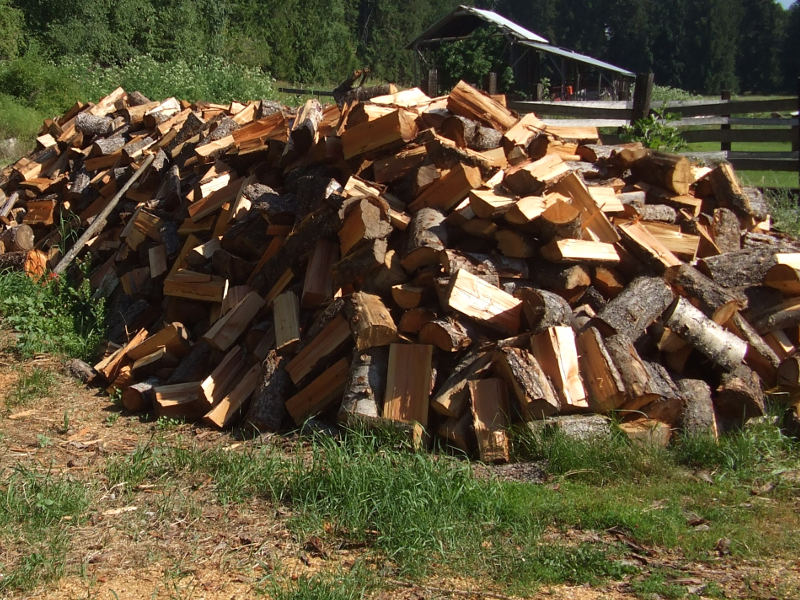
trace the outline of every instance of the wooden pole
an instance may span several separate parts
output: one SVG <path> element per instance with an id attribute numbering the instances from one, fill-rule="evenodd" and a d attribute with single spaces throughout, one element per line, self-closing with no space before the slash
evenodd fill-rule
<path id="1" fill-rule="evenodd" d="M 124 195 L 132 185 L 147 169 L 154 159 L 155 155 L 151 153 L 137 170 L 114 196 L 90 225 L 56 266 L 52 272 L 59 274 L 65 271 L 90 239 L 96 235 L 105 225 L 106 220 Z"/>
<path id="2" fill-rule="evenodd" d="M 644 118 L 649 114 L 650 110 L 654 78 L 654 74 L 652 73 L 643 73 L 637 74 L 633 98 L 633 105 L 631 123 Z"/>
<path id="3" fill-rule="evenodd" d="M 488 75 L 488 93 L 491 95 L 497 95 L 497 72 L 490 72 Z"/>
<path id="4" fill-rule="evenodd" d="M 731 145 L 730 138 L 724 139 L 725 135 L 723 132 L 722 136 L 723 138 L 721 142 L 721 150 L 727 152 L 731 152 Z M 721 100 L 726 101 L 730 101 L 731 97 L 731 93 L 730 90 L 723 90 L 721 93 Z M 730 131 L 731 127 L 729 123 L 721 124 L 721 131 Z M 730 118 L 730 114 L 723 114 L 722 117 L 725 118 Z"/>
<path id="5" fill-rule="evenodd" d="M 438 96 L 438 73 L 437 69 L 433 68 L 428 70 L 427 87 L 427 94 L 432 97 Z"/>
<path id="6" fill-rule="evenodd" d="M 793 128 L 793 134 L 792 151 L 796 152 L 800 151 L 800 127 L 797 123 Z M 798 116 L 797 118 L 800 122 L 800 77 L 798 77 L 797 82 L 797 108 Z M 798 166 L 798 188 L 800 188 L 800 166 Z"/>

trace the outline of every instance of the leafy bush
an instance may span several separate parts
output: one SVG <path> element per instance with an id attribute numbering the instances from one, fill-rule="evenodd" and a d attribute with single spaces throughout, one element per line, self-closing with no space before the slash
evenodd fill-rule
<path id="1" fill-rule="evenodd" d="M 219 57 L 203 55 L 190 60 L 180 59 L 162 62 L 149 55 L 139 55 L 117 66 L 98 68 L 87 56 L 71 56 L 62 58 L 57 64 L 60 72 L 79 82 L 82 100 L 93 100 L 101 97 L 119 86 L 129 91 L 138 90 L 152 99 L 161 99 L 172 96 L 192 101 L 203 100 L 214 102 L 229 102 L 233 100 L 252 100 L 270 96 L 275 91 L 272 78 L 257 68 L 231 64 Z"/>
<path id="2" fill-rule="evenodd" d="M 0 316 L 3 322 L 18 332 L 17 350 L 24 356 L 47 352 L 91 360 L 104 334 L 105 311 L 104 301 L 93 298 L 89 283 L 86 278 L 77 286 L 72 285 L 64 279 L 57 277 L 35 280 L 20 272 L 2 272 L 0 276 Z"/>
<path id="3" fill-rule="evenodd" d="M 677 128 L 667 125 L 672 115 L 665 115 L 661 117 L 652 113 L 646 117 L 635 121 L 632 125 L 624 127 L 619 137 L 625 141 L 638 141 L 649 148 L 671 152 L 676 152 L 686 147 L 686 143 Z"/>

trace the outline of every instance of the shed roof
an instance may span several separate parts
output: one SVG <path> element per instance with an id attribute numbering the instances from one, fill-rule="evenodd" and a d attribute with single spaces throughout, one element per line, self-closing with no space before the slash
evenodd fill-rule
<path id="1" fill-rule="evenodd" d="M 514 38 L 517 43 L 545 52 L 557 55 L 598 68 L 614 72 L 627 77 L 635 77 L 634 73 L 601 60 L 550 44 L 547 39 L 527 29 L 492 11 L 468 6 L 461 5 L 438 21 L 413 40 L 407 47 L 414 48 L 422 45 L 467 38 L 479 27 L 487 23 L 494 25 L 508 35 Z"/>
<path id="2" fill-rule="evenodd" d="M 520 40 L 525 40 L 548 43 L 547 39 L 527 29 L 492 11 L 461 5 L 426 30 L 408 45 L 409 48 L 424 42 L 430 43 L 442 40 L 469 36 L 481 25 L 485 23 L 493 24 L 509 35 Z"/>
<path id="3" fill-rule="evenodd" d="M 521 40 L 520 44 L 553 54 L 584 63 L 598 68 L 615 72 L 627 77 L 631 77 L 635 78 L 636 74 L 630 71 L 592 57 L 585 55 L 547 43 L 548 44 L 525 40 Z"/>

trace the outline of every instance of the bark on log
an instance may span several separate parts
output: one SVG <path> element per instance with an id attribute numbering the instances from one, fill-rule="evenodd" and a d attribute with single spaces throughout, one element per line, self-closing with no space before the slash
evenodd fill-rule
<path id="1" fill-rule="evenodd" d="M 741 249 L 741 235 L 739 219 L 734 212 L 726 208 L 718 208 L 714 210 L 711 226 L 711 231 L 715 243 L 722 253 L 733 252 Z"/>
<path id="2" fill-rule="evenodd" d="M 568 303 L 559 295 L 546 290 L 527 287 L 522 287 L 513 295 L 523 301 L 523 310 L 528 326 L 532 333 L 539 333 L 551 327 L 563 325 L 573 326 L 573 312 Z"/>
<path id="3" fill-rule="evenodd" d="M 725 326 L 748 344 L 747 352 L 745 356 L 745 363 L 758 373 L 767 388 L 775 385 L 780 363 L 780 359 L 773 349 L 769 346 L 763 338 L 741 314 L 736 314 Z"/>
<path id="4" fill-rule="evenodd" d="M 494 261 L 490 256 L 485 254 L 467 253 L 460 252 L 456 250 L 446 248 L 439 253 L 439 261 L 447 275 L 454 275 L 460 268 L 480 278 L 497 287 L 501 285 L 498 271 Z"/>
<path id="5" fill-rule="evenodd" d="M 681 428 L 686 435 L 693 436 L 710 436 L 716 439 L 718 435 L 718 430 L 710 386 L 705 381 L 698 379 L 682 378 L 675 381 L 685 401 Z"/>
<path id="6" fill-rule="evenodd" d="M 742 423 L 751 418 L 763 415 L 765 410 L 764 397 L 759 379 L 756 373 L 744 365 L 740 365 L 736 370 L 723 375 L 715 397 L 715 404 L 719 415 L 738 423 Z"/>
<path id="7" fill-rule="evenodd" d="M 670 190 L 678 194 L 688 194 L 690 186 L 694 181 L 689 160 L 685 156 L 656 152 L 652 152 L 632 164 L 631 170 L 636 178 Z"/>
<path id="8" fill-rule="evenodd" d="M 746 217 L 753 217 L 761 221 L 767 216 L 762 207 L 750 202 L 750 198 L 743 188 L 730 163 L 721 163 L 708 176 L 716 201 L 722 206 L 730 208 L 738 215 Z"/>
<path id="9" fill-rule="evenodd" d="M 761 309 L 759 305 L 754 304 L 750 312 L 750 319 L 754 328 L 761 334 L 764 334 L 774 330 L 780 330 L 789 328 L 800 324 L 800 298 L 791 298 Z"/>
<path id="10" fill-rule="evenodd" d="M 726 371 L 732 371 L 742 364 L 747 350 L 747 343 L 722 327 L 707 317 L 698 309 L 693 306 L 684 298 L 679 298 L 665 311 L 663 318 L 665 326 L 690 344 L 702 354 L 716 365 Z"/>
<path id="11" fill-rule="evenodd" d="M 739 310 L 745 308 L 747 304 L 747 298 L 741 294 L 734 294 L 690 265 L 681 265 L 667 269 L 665 276 L 666 281 L 671 284 L 677 293 L 689 299 L 707 316 L 719 324 L 723 324 L 730 320 Z"/>
<path id="12" fill-rule="evenodd" d="M 775 257 L 777 250 L 773 247 L 753 247 L 714 256 L 706 257 L 698 261 L 697 268 L 716 282 L 726 288 L 737 289 L 760 285 L 769 269 L 776 264 Z"/>
<path id="13" fill-rule="evenodd" d="M 39 277 L 43 275 L 47 269 L 47 255 L 43 252 L 39 250 L 31 250 L 29 251 L 7 252 L 0 255 L 0 272 L 7 270 L 24 272 L 33 277 Z"/>
<path id="14" fill-rule="evenodd" d="M 533 354 L 524 349 L 513 347 L 504 347 L 495 352 L 494 363 L 495 373 L 506 381 L 516 401 L 522 420 L 529 421 L 553 415 L 561 408 L 556 394 L 550 382 Z"/>
<path id="15" fill-rule="evenodd" d="M 0 243 L 6 252 L 26 252 L 32 250 L 34 246 L 34 234 L 33 229 L 28 225 L 22 224 L 8 228 L 0 234 Z"/>
<path id="16" fill-rule="evenodd" d="M 263 369 L 261 381 L 252 396 L 250 404 L 244 418 L 244 423 L 260 432 L 276 432 L 281 430 L 283 424 L 287 419 L 288 414 L 285 407 L 285 399 L 291 395 L 292 383 L 285 370 L 286 358 L 278 354 L 276 349 L 270 350 L 262 364 Z"/>
<path id="17" fill-rule="evenodd" d="M 404 255 L 401 262 L 404 268 L 410 273 L 421 267 L 438 263 L 440 259 L 440 253 L 448 246 L 448 237 L 444 213 L 436 209 L 427 207 L 421 209 L 415 214 L 407 231 L 407 240 Z"/>
<path id="18" fill-rule="evenodd" d="M 102 117 L 93 115 L 87 112 L 83 112 L 76 116 L 74 123 L 76 130 L 83 135 L 87 139 L 94 136 L 107 136 L 113 129 L 113 120 L 108 117 Z"/>
<path id="19" fill-rule="evenodd" d="M 675 223 L 677 220 L 677 211 L 673 208 L 667 205 L 651 204 L 647 204 L 636 210 L 636 212 L 642 221 L 652 221 L 668 223 Z"/>
<path id="20" fill-rule="evenodd" d="M 455 352 L 469 347 L 473 341 L 473 337 L 470 333 L 469 329 L 462 323 L 451 317 L 432 320 L 423 325 L 419 332 L 418 339 L 420 343 L 433 345 L 446 352 Z"/>
<path id="21" fill-rule="evenodd" d="M 292 150 L 301 155 L 306 153 L 316 141 L 318 133 L 318 127 L 323 115 L 322 107 L 319 101 L 313 98 L 308 100 L 298 113 L 291 128 L 290 135 Z"/>
<path id="22" fill-rule="evenodd" d="M 350 365 L 350 369 L 342 401 L 337 418 L 339 422 L 351 426 L 365 420 L 379 419 L 382 414 L 381 400 L 385 391 L 388 360 L 388 347 L 377 347 L 364 352 L 355 351 Z"/>
<path id="23" fill-rule="evenodd" d="M 624 291 L 607 303 L 605 307 L 599 312 L 596 320 L 599 328 L 604 334 L 622 333 L 633 340 L 637 339 L 651 323 L 655 321 L 672 302 L 674 298 L 672 290 L 664 280 L 658 277 L 639 277 L 631 282 Z"/>
<path id="24" fill-rule="evenodd" d="M 604 342 L 607 351 L 619 373 L 625 392 L 625 399 L 623 406 L 630 410 L 637 410 L 655 400 L 657 396 L 652 392 L 650 385 L 651 372 L 636 350 L 631 340 L 625 335 L 617 334 L 605 338 Z"/>

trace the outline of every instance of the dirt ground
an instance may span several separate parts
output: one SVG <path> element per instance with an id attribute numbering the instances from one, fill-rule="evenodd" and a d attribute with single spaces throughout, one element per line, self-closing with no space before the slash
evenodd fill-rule
<path id="1" fill-rule="evenodd" d="M 42 356 L 20 365 L 11 354 L 0 349 L 0 398 L 8 398 L 21 374 L 35 368 L 55 370 L 55 383 L 48 398 L 0 413 L 0 474 L 17 465 L 69 474 L 100 489 L 99 499 L 89 508 L 89 519 L 72 530 L 65 577 L 15 598 L 90 599 L 193 598 L 211 600 L 249 599 L 275 574 L 293 579 L 319 571 L 351 566 L 366 553 L 363 548 L 321 548 L 315 540 L 297 540 L 287 528 L 284 510 L 258 501 L 221 506 L 205 484 L 185 489 L 144 484 L 133 495 L 123 496 L 106 479 L 103 469 L 110 457 L 131 452 L 154 433 L 158 424 L 133 416 L 121 415 L 106 396 L 71 379 L 56 360 Z M 723 557 L 715 564 L 688 565 L 674 557 L 654 551 L 641 558 L 643 567 L 678 567 L 683 576 L 680 584 L 699 591 L 712 580 L 727 598 L 789 598 L 800 591 L 800 561 L 788 562 L 765 561 L 742 564 Z M 376 598 L 416 599 L 429 598 L 509 598 L 472 579 L 435 579 L 414 583 L 393 579 L 389 571 L 385 588 Z M 530 597 L 583 600 L 635 598 L 625 582 L 614 582 L 598 587 L 564 585 L 538 588 Z M 185 424 L 158 433 L 204 446 L 220 445 L 234 450 L 245 442 L 204 427 Z M 0 570 L 13 559 L 14 549 L 0 548 Z M 524 468 L 520 472 L 525 479 L 533 475 Z M 385 565 L 372 564 L 381 573 Z"/>

